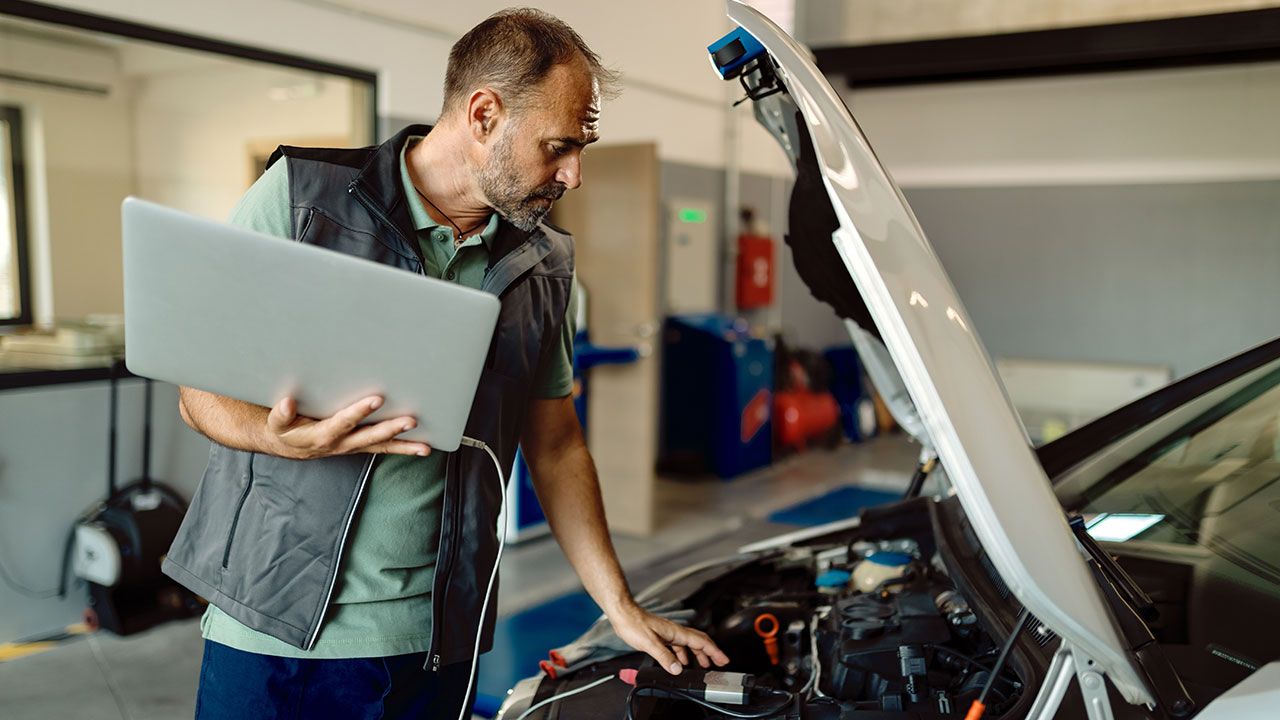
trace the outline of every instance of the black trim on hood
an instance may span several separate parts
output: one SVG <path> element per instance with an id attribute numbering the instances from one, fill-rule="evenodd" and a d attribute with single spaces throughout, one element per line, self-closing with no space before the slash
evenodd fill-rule
<path id="1" fill-rule="evenodd" d="M 839 317 L 853 321 L 879 339 L 880 333 L 873 319 L 832 239 L 832 234 L 841 226 L 830 200 L 804 118 L 797 112 L 795 147 L 799 150 L 796 162 L 796 178 L 791 195 L 788 217 L 789 230 L 784 239 L 792 250 L 793 265 L 815 298 L 832 306 Z"/>

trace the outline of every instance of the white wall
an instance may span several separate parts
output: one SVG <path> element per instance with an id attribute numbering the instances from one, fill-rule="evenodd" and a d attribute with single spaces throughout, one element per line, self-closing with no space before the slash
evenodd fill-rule
<path id="1" fill-rule="evenodd" d="M 510 4 L 493 0 L 438 0 L 428 3 L 404 0 L 225 0 L 217 3 L 159 0 L 60 0 L 56 5 L 373 70 L 379 74 L 379 113 L 385 117 L 433 119 L 438 112 L 448 49 L 462 33 L 489 14 Z M 708 61 L 705 47 L 730 29 L 720 0 L 656 0 L 640 3 L 600 3 L 577 0 L 547 0 L 536 4 L 573 25 L 609 65 L 624 72 L 624 95 L 606 106 L 601 125 L 604 143 L 657 142 L 661 159 L 722 168 L 728 163 L 724 133 L 730 94 L 738 88 L 718 80 Z M 743 170 L 786 175 L 786 161 L 762 130 L 743 122 L 741 157 Z"/>

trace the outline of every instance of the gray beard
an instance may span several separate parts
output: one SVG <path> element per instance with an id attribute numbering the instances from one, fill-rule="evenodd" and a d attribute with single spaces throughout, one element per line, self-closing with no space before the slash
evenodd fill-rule
<path id="1" fill-rule="evenodd" d="M 553 202 L 561 197 L 567 188 L 563 184 L 555 181 L 537 187 L 530 191 L 518 186 L 512 156 L 511 139 L 517 128 L 508 128 L 505 135 L 496 144 L 489 162 L 477 173 L 478 186 L 491 207 L 512 225 L 525 232 L 532 232 L 549 212 Z"/>

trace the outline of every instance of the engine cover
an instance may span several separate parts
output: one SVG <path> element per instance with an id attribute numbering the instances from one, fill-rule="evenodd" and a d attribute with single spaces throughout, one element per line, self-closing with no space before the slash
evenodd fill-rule
<path id="1" fill-rule="evenodd" d="M 923 659 L 928 647 L 948 642 L 952 638 L 949 625 L 936 606 L 933 593 L 921 590 L 903 590 L 886 596 L 870 594 L 852 596 L 837 603 L 818 630 L 819 653 L 824 665 L 820 687 L 827 695 L 848 700 L 874 699 L 893 694 L 906 694 L 906 701 L 918 701 L 927 695 L 928 678 Z"/>

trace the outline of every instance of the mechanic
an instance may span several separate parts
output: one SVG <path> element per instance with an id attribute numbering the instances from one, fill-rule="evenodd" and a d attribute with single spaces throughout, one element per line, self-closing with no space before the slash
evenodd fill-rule
<path id="1" fill-rule="evenodd" d="M 480 617 L 498 545 L 495 526 L 502 503 L 492 462 L 476 448 L 434 454 L 424 444 L 396 439 L 415 422 L 406 417 L 360 426 L 383 400 L 367 397 L 327 419 L 300 418 L 290 397 L 270 409 L 182 387 L 179 408 L 186 423 L 212 440 L 209 466 L 163 568 L 167 573 L 211 602 L 201 624 L 205 645 L 195 713 L 201 720 L 254 717 L 454 718 L 466 704 L 478 632 L 482 651 L 491 646 L 495 603 Z M 729 660 L 706 635 L 649 612 L 633 601 L 608 535 L 596 473 L 571 400 L 573 238 L 542 221 L 556 198 L 579 185 L 581 154 L 597 138 L 601 99 L 616 79 L 575 31 L 546 12 L 511 8 L 489 17 L 462 37 L 450 51 L 438 125 L 408 127 L 379 147 L 354 150 L 281 147 L 233 212 L 231 222 L 281 237 L 291 238 L 492 292 L 502 299 L 500 318 L 466 432 L 493 448 L 507 468 L 521 443 L 552 531 L 582 581 L 621 639 L 676 675 L 688 663 L 725 665 Z"/>

